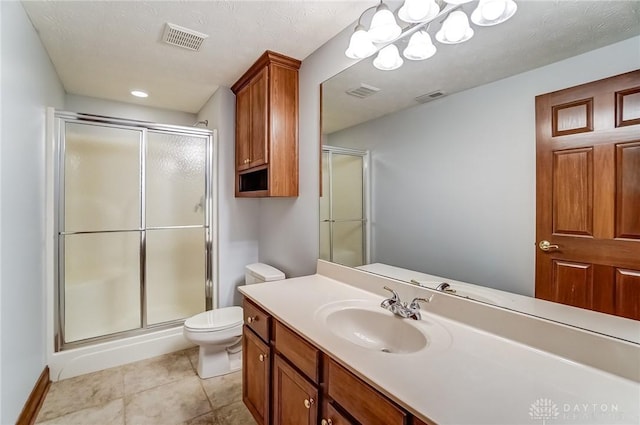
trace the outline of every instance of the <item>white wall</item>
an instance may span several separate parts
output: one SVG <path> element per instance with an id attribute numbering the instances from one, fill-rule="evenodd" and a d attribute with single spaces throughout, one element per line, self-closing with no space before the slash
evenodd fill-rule
<path id="1" fill-rule="evenodd" d="M 152 107 L 84 96 L 67 94 L 65 98 L 64 109 L 71 112 L 85 113 L 134 120 L 148 121 L 163 124 L 167 124 L 189 126 L 193 126 L 197 119 L 195 114 Z"/>
<path id="2" fill-rule="evenodd" d="M 529 295 L 534 294 L 535 213 L 535 96 L 640 68 L 640 36 L 622 42 L 426 104 L 417 106 L 328 136 L 330 145 L 371 149 L 373 185 L 373 262 L 380 262 Z"/>
<path id="3" fill-rule="evenodd" d="M 47 55 L 20 2 L 3 0 L 0 4 L 1 62 L 1 97 L 2 109 L 0 162 L 0 199 L 2 214 L 0 219 L 1 239 L 1 265 L 0 284 L 1 302 L 0 315 L 2 347 L 0 397 L 1 412 L 0 424 L 14 423 L 46 363 L 44 275 L 45 205 L 45 106 L 64 107 L 64 90 Z"/>
<path id="4" fill-rule="evenodd" d="M 259 200 L 253 199 L 235 198 L 234 186 L 235 176 L 235 96 L 228 87 L 220 87 L 212 96 L 198 114 L 197 120 L 209 120 L 209 129 L 218 129 L 218 157 L 215 165 L 217 174 L 218 218 L 217 228 L 218 236 L 218 302 L 220 307 L 240 304 L 241 298 L 235 288 L 244 283 L 244 266 L 258 261 L 258 228 Z"/>
<path id="5" fill-rule="evenodd" d="M 355 61 L 345 57 L 344 52 L 353 28 L 349 27 L 317 50 L 303 61 L 299 74 L 299 170 L 300 175 L 299 186 L 300 197 L 294 198 L 261 199 L 259 223 L 259 244 L 260 261 L 270 264 L 282 270 L 289 277 L 314 274 L 319 249 L 319 157 L 320 83 L 346 68 Z"/>

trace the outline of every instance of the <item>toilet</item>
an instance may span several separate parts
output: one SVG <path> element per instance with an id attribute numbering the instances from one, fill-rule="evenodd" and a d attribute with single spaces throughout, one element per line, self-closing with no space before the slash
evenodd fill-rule
<path id="1" fill-rule="evenodd" d="M 184 322 L 183 333 L 187 340 L 199 346 L 199 351 L 197 371 L 199 376 L 203 379 L 226 374 L 239 370 L 242 364 L 242 342 L 243 308 L 236 306 L 231 306 L 204 312 L 191 317 Z M 256 263 L 245 266 L 245 285 L 251 284 L 285 279 L 284 273 L 274 267 L 261 263 Z"/>

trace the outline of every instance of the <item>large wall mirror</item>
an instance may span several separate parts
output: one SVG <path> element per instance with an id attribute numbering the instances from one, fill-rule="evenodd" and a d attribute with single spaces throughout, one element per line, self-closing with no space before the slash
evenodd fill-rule
<path id="1" fill-rule="evenodd" d="M 640 68 L 640 3 L 624 1 L 519 1 L 516 16 L 497 27 L 477 28 L 473 38 L 459 45 L 436 44 L 437 54 L 424 61 L 405 60 L 402 68 L 384 72 L 373 67 L 373 57 L 364 59 L 322 84 L 322 145 L 368 153 L 369 210 L 363 245 L 368 256 L 342 254 L 343 264 L 403 279 L 419 281 L 433 275 L 492 289 L 474 292 L 470 286 L 464 296 L 534 314 L 546 315 L 549 309 L 536 310 L 536 303 L 523 301 L 535 296 L 536 214 L 536 127 L 535 96 L 631 71 Z M 640 322 L 557 304 L 551 319 L 640 343 Z M 429 32 L 433 35 L 440 24 L 435 22 Z M 507 293 L 519 299 L 517 303 L 502 294 Z M 400 52 L 407 41 L 397 41 Z M 379 268 L 379 263 L 399 268 Z M 365 258 L 360 265 L 353 258 Z"/>

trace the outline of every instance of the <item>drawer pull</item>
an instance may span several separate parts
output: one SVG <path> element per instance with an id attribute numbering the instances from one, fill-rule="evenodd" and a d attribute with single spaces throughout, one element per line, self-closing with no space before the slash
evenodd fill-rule
<path id="1" fill-rule="evenodd" d="M 315 402 L 314 398 L 304 399 L 304 404 L 307 409 L 311 409 L 310 408 Z"/>
<path id="2" fill-rule="evenodd" d="M 333 421 L 330 419 L 324 419 L 324 417 L 321 421 L 321 425 L 333 425 Z"/>
<path id="3" fill-rule="evenodd" d="M 259 356 L 259 360 L 260 362 L 264 362 L 267 357 L 267 354 L 260 354 Z"/>
<path id="4" fill-rule="evenodd" d="M 250 324 L 254 322 L 258 321 L 258 317 L 256 316 L 248 316 L 247 318 L 247 322 Z"/>

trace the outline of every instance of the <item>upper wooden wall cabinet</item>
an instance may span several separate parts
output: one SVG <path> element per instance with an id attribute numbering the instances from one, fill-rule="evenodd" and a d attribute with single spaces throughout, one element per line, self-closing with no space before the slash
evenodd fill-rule
<path id="1" fill-rule="evenodd" d="M 298 72 L 301 61 L 267 50 L 231 88 L 236 96 L 236 166 L 235 193 L 236 197 L 298 197 Z"/>

